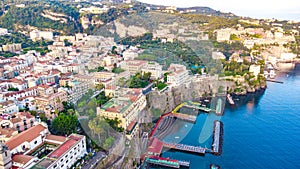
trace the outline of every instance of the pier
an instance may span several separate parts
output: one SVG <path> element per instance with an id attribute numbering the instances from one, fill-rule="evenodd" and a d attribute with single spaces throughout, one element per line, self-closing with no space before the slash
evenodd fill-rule
<path id="1" fill-rule="evenodd" d="M 206 151 L 206 148 L 201 147 L 197 146 L 186 145 L 184 144 L 168 143 L 164 143 L 163 146 L 169 148 L 176 150 L 184 151 L 188 152 L 201 154 L 204 155 Z"/>
<path id="2" fill-rule="evenodd" d="M 185 107 L 196 109 L 209 113 L 211 110 L 212 112 L 212 109 L 205 107 L 201 106 L 200 103 L 192 102 L 188 101 L 187 104 L 183 105 Z"/>
<path id="3" fill-rule="evenodd" d="M 157 156 L 149 156 L 151 157 L 147 157 L 146 160 L 147 163 L 157 165 L 173 168 L 180 168 L 180 166 L 187 167 L 191 166 L 190 165 L 190 162 L 186 161 L 175 160 L 173 159 L 165 158 Z"/>
<path id="4" fill-rule="evenodd" d="M 221 154 L 222 140 L 222 135 L 223 131 L 222 124 L 220 121 L 215 121 L 214 124 L 214 132 L 213 137 L 212 152 L 214 154 L 219 155 Z"/>
<path id="5" fill-rule="evenodd" d="M 195 123 L 197 118 L 196 116 L 190 115 L 179 113 L 173 113 L 173 115 L 179 119 L 190 122 Z"/>

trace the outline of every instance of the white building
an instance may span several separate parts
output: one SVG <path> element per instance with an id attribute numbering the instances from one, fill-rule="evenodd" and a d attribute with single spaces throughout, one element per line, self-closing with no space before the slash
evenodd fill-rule
<path id="1" fill-rule="evenodd" d="M 47 127 L 44 126 L 40 124 L 34 126 L 12 138 L 6 142 L 5 143 L 8 147 L 12 155 L 13 154 L 22 154 L 26 155 L 28 153 L 32 150 L 39 146 L 43 143 L 43 139 L 49 131 L 48 131 Z"/>
<path id="2" fill-rule="evenodd" d="M 12 162 L 13 167 L 20 168 L 38 168 L 53 169 L 57 168 L 64 169 L 71 168 L 72 165 L 86 154 L 86 140 L 85 136 L 76 134 L 72 134 L 67 137 L 61 136 L 51 135 L 46 127 L 41 124 L 37 124 L 37 125 L 30 128 L 13 137 L 4 143 L 5 149 L 6 158 L 0 158 L 0 168 L 2 163 L 8 161 Z M 53 145 L 47 150 L 53 151 L 46 156 L 45 158 L 39 159 L 31 155 L 31 153 L 43 153 L 43 146 L 48 144 Z M 41 149 L 36 149 L 39 147 Z"/>
<path id="3" fill-rule="evenodd" d="M 44 31 L 34 30 L 30 32 L 30 39 L 35 40 L 39 40 L 43 38 L 43 39 L 52 41 L 53 39 L 53 32 L 48 31 Z"/>
<path id="4" fill-rule="evenodd" d="M 133 60 L 138 57 L 138 53 L 136 51 L 128 50 L 123 52 L 123 56 L 124 60 Z"/>
<path id="5" fill-rule="evenodd" d="M 168 70 L 170 72 L 171 72 L 167 77 L 167 83 L 171 84 L 175 86 L 176 86 L 180 85 L 189 81 L 189 79 L 190 79 L 188 70 L 185 69 L 187 68 L 183 65 L 177 64 L 171 64 Z"/>
<path id="6" fill-rule="evenodd" d="M 0 36 L 2 36 L 8 34 L 8 29 L 2 28 L 0 28 Z"/>
<path id="7" fill-rule="evenodd" d="M 15 102 L 10 100 L 8 101 L 7 101 L 0 103 L 0 114 L 4 114 L 5 113 L 10 114 L 14 113 L 19 112 L 19 108 Z"/>
<path id="8" fill-rule="evenodd" d="M 145 64 L 141 71 L 142 71 L 142 73 L 150 72 L 151 74 L 151 78 L 154 79 L 159 79 L 161 78 L 163 74 L 162 69 L 162 65 L 158 64 L 157 62 L 150 61 L 146 64 Z"/>
<path id="9" fill-rule="evenodd" d="M 250 65 L 249 72 L 251 72 L 257 77 L 260 73 L 260 65 Z"/>
<path id="10" fill-rule="evenodd" d="M 145 66 L 147 63 L 147 61 L 141 60 L 125 60 L 127 61 L 122 61 L 120 64 L 121 68 L 125 70 L 130 72 L 130 74 L 134 74 L 138 72 L 141 72 L 143 67 L 145 67 Z"/>

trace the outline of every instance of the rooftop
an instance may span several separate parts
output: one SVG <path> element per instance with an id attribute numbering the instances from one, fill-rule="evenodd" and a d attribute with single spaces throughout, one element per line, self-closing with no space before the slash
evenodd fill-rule
<path id="1" fill-rule="evenodd" d="M 120 97 L 118 98 L 113 98 L 110 100 L 100 108 L 104 110 L 106 111 L 118 113 L 123 113 L 132 103 L 132 101 L 128 98 Z"/>
<path id="2" fill-rule="evenodd" d="M 13 162 L 14 162 L 25 165 L 27 163 L 32 159 L 35 158 L 33 156 L 25 155 L 17 155 L 19 154 L 15 155 L 12 157 Z"/>
<path id="3" fill-rule="evenodd" d="M 45 139 L 49 141 L 50 141 L 65 142 L 67 139 L 67 137 L 54 135 L 50 134 L 46 136 Z"/>
<path id="4" fill-rule="evenodd" d="M 11 150 L 15 148 L 25 142 L 30 142 L 39 136 L 42 131 L 47 130 L 47 128 L 40 124 L 37 125 L 32 127 L 25 131 L 24 131 L 16 136 L 10 139 L 6 142 L 5 143 L 9 148 Z"/>
<path id="5" fill-rule="evenodd" d="M 42 160 L 32 167 L 32 169 L 43 169 L 47 168 L 53 163 L 57 160 L 55 159 L 47 158 L 43 158 Z"/>
<path id="6" fill-rule="evenodd" d="M 163 142 L 160 141 L 156 138 L 154 138 L 151 142 L 150 146 L 148 148 L 148 152 L 150 152 L 156 154 L 160 154 L 163 148 Z"/>
<path id="7" fill-rule="evenodd" d="M 69 139 L 60 146 L 58 148 L 48 155 L 49 158 L 55 158 L 57 159 L 61 157 L 61 155 L 62 155 L 74 145 L 77 141 L 73 139 Z"/>

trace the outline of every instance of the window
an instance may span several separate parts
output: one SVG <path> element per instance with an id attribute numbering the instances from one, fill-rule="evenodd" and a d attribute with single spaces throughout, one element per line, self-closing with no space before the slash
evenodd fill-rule
<path id="1" fill-rule="evenodd" d="M 56 164 L 52 167 L 55 168 L 57 167 L 57 164 Z"/>
<path id="2" fill-rule="evenodd" d="M 64 163 L 62 166 L 61 164 L 61 168 L 63 168 L 64 167 Z"/>
<path id="3" fill-rule="evenodd" d="M 37 144 L 37 141 L 34 141 L 34 144 Z"/>
<path id="4" fill-rule="evenodd" d="M 68 164 L 68 160 L 67 159 L 66 164 Z"/>

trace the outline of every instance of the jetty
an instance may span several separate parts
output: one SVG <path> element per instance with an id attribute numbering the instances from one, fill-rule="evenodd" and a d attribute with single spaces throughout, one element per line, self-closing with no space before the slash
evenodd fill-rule
<path id="1" fill-rule="evenodd" d="M 189 167 L 190 166 L 190 162 L 186 161 L 175 160 L 173 159 L 165 158 L 157 156 L 149 156 L 151 157 L 147 157 L 146 160 L 147 163 L 156 165 L 168 167 L 173 168 L 180 168 L 181 166 L 185 167 Z"/>
<path id="2" fill-rule="evenodd" d="M 179 119 L 190 122 L 195 123 L 197 118 L 197 116 L 189 115 L 187 114 L 177 113 L 172 114 Z"/>
<path id="3" fill-rule="evenodd" d="M 219 121 L 215 121 L 214 124 L 213 142 L 212 147 L 212 153 L 216 155 L 220 155 L 222 150 L 221 151 L 222 143 L 222 138 L 223 130 L 222 126 L 223 127 L 221 122 Z"/>
<path id="4" fill-rule="evenodd" d="M 188 101 L 187 104 L 183 105 L 185 107 L 196 109 L 209 113 L 211 111 L 213 110 L 211 109 L 210 108 L 201 106 L 201 104 L 199 103 Z"/>
<path id="5" fill-rule="evenodd" d="M 170 143 L 166 143 L 166 142 L 162 145 L 165 147 L 170 148 L 176 150 L 184 151 L 194 153 L 196 153 L 204 155 L 206 151 L 206 148 L 205 148 L 198 146 L 194 146 L 182 144 Z"/>

